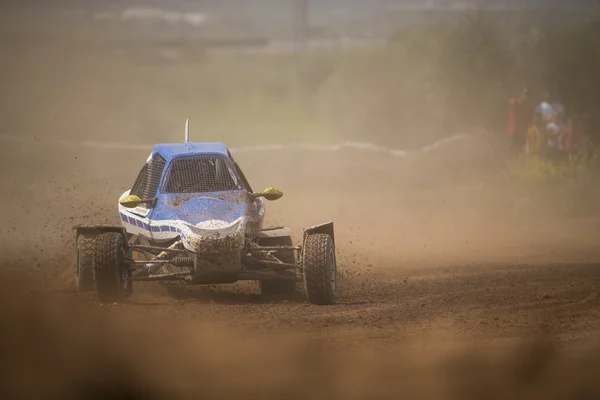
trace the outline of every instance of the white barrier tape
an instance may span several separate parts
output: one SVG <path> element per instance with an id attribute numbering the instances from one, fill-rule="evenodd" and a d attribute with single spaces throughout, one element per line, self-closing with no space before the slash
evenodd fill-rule
<path id="1" fill-rule="evenodd" d="M 320 151 L 338 151 L 345 148 L 385 153 L 395 157 L 403 157 L 410 153 L 410 151 L 395 149 L 389 149 L 375 144 L 364 142 L 355 142 L 347 141 L 339 144 L 331 145 L 323 145 L 304 143 L 280 144 L 263 145 L 239 147 L 230 148 L 232 153 L 271 151 L 287 149 L 300 149 Z M 138 144 L 116 143 L 88 141 L 79 142 L 62 140 L 48 141 L 33 138 L 34 142 L 55 144 L 67 146 L 75 146 L 91 148 L 147 151 L 152 148 L 152 144 Z M 458 134 L 442 139 L 412 152 L 429 152 L 450 143 L 466 138 L 466 134 Z M 0 135 L 0 140 L 7 141 L 32 142 L 32 138 L 8 135 Z"/>
<path id="2" fill-rule="evenodd" d="M 441 139 L 429 145 L 425 146 L 420 150 L 423 152 L 428 152 L 444 145 L 461 139 L 467 136 L 463 134 L 458 134 L 460 135 L 456 135 Z"/>

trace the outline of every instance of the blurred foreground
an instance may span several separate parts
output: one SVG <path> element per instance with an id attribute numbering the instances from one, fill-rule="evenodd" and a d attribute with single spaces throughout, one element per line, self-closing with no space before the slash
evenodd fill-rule
<path id="1" fill-rule="evenodd" d="M 226 323 L 203 316 L 202 308 L 220 308 L 219 314 L 230 314 L 228 309 L 246 306 L 236 304 L 204 305 L 196 301 L 169 306 L 157 304 L 142 306 L 138 304 L 98 307 L 87 301 L 77 301 L 63 293 L 43 293 L 29 288 L 36 280 L 3 273 L 0 303 L 3 326 L 0 335 L 1 366 L 3 373 L 0 395 L 4 398 L 125 398 L 129 399 L 192 398 L 396 398 L 400 397 L 438 399 L 594 399 L 600 396 L 599 372 L 600 347 L 589 341 L 568 347 L 544 335 L 527 336 L 514 341 L 496 340 L 483 345 L 477 342 L 460 342 L 441 324 L 428 324 L 428 328 L 411 335 L 404 326 L 396 330 L 391 323 L 384 329 L 375 325 L 357 330 L 349 319 L 334 332 L 324 320 L 309 330 L 304 323 L 292 329 L 298 306 L 258 304 L 244 317 L 251 325 L 242 330 L 231 329 Z M 253 329 L 253 322 L 264 320 L 268 309 L 290 307 L 270 329 Z M 595 306 L 566 304 L 561 307 L 583 310 L 597 316 L 597 302 L 594 298 Z M 334 321 L 349 305 L 343 305 L 319 313 L 331 313 Z M 550 277 L 550 273 L 539 270 L 535 278 Z M 482 276 L 479 284 L 495 283 Z M 404 319 L 404 324 L 414 325 L 412 318 Z M 356 318 L 365 312 L 356 310 Z M 508 313 L 501 318 L 512 318 Z"/>

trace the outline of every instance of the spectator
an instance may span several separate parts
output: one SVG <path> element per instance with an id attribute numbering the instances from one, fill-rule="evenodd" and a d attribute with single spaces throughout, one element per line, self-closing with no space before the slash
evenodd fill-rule
<path id="1" fill-rule="evenodd" d="M 528 100 L 528 92 L 527 88 L 524 88 L 518 97 L 509 100 L 509 116 L 507 132 L 511 137 L 511 147 L 513 151 L 518 152 L 524 151 L 527 133 L 532 120 L 533 109 Z"/>
<path id="2" fill-rule="evenodd" d="M 554 120 L 560 125 L 565 125 L 565 108 L 560 98 L 558 96 L 556 99 L 551 105 L 553 112 Z"/>
<path id="3" fill-rule="evenodd" d="M 568 118 L 564 127 L 563 132 L 563 148 L 566 153 L 570 152 L 573 146 L 573 138 L 572 119 Z"/>
<path id="4" fill-rule="evenodd" d="M 528 129 L 527 136 L 527 140 L 526 153 L 529 155 L 536 155 L 540 154 L 542 141 L 542 133 L 540 127 L 539 117 L 535 116 L 532 126 Z"/>
<path id="5" fill-rule="evenodd" d="M 546 92 L 543 97 L 542 101 L 538 105 L 536 108 L 535 113 L 540 117 L 543 122 L 548 123 L 552 121 L 554 117 L 554 110 L 550 101 L 550 96 L 548 92 Z"/>
<path id="6" fill-rule="evenodd" d="M 564 148 L 563 144 L 564 144 L 563 140 L 564 132 L 558 124 L 553 120 L 545 124 L 545 133 L 547 137 L 547 151 L 546 156 L 552 160 L 557 161 L 562 158 Z"/>
<path id="7" fill-rule="evenodd" d="M 561 134 L 561 130 L 558 124 L 557 125 L 554 121 L 550 121 L 550 122 L 546 124 L 546 131 L 548 135 L 548 142 L 550 147 L 557 150 L 561 150 L 561 140 L 560 142 Z"/>
<path id="8" fill-rule="evenodd" d="M 593 144 L 590 139 L 586 134 L 584 128 L 584 124 L 581 120 L 577 119 L 573 125 L 571 143 L 571 151 L 576 151 L 580 153 L 586 154 L 588 156 L 593 156 Z"/>

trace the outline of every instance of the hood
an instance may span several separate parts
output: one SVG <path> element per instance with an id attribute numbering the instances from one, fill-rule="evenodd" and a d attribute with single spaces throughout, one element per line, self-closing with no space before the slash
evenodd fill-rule
<path id="1" fill-rule="evenodd" d="M 153 220 L 177 220 L 196 227 L 206 229 L 219 229 L 226 228 L 240 221 L 247 211 L 246 193 L 242 191 L 236 191 L 234 192 L 190 194 L 163 194 L 154 211 L 152 217 Z"/>

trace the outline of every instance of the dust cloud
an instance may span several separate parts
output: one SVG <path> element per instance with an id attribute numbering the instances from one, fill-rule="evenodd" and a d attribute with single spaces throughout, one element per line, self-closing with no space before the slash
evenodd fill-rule
<path id="1" fill-rule="evenodd" d="M 329 152 L 299 149 L 240 153 L 236 157 L 254 187 L 278 186 L 285 194 L 280 201 L 268 204 L 268 224 L 291 226 L 298 241 L 303 227 L 334 220 L 343 280 L 339 305 L 318 308 L 302 302 L 265 303 L 252 284 L 192 288 L 139 284 L 129 305 L 99 305 L 94 296 L 73 293 L 74 225 L 85 223 L 117 223 L 116 198 L 129 187 L 150 151 L 87 146 L 81 142 L 149 144 L 181 140 L 184 119 L 192 114 L 192 136 L 197 141 L 225 141 L 232 146 L 265 143 L 345 140 L 344 132 L 324 132 L 268 98 L 282 89 L 276 84 L 250 89 L 246 81 L 258 77 L 264 61 L 224 62 L 229 56 L 201 64 L 156 62 L 154 50 L 143 47 L 135 55 L 151 52 L 141 66 L 122 56 L 122 45 L 102 41 L 102 33 L 85 31 L 87 41 L 68 40 L 58 27 L 50 37 L 12 29 L 14 22 L 3 32 L 2 45 L 0 115 L 3 139 L 0 156 L 0 218 L 3 222 L 0 234 L 0 345 L 3 398 L 238 398 L 377 398 L 599 398 L 599 348 L 593 340 L 599 330 L 597 217 L 565 217 L 541 208 L 519 193 L 507 173 L 505 145 L 499 137 L 482 132 L 424 153 L 413 146 L 404 158 L 352 148 Z M 238 88 L 246 102 L 254 92 L 265 95 L 252 104 L 235 99 Z M 284 76 L 276 57 L 268 67 Z"/>

